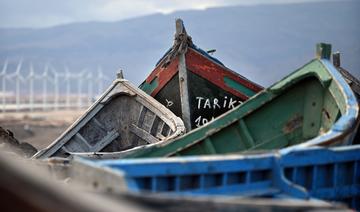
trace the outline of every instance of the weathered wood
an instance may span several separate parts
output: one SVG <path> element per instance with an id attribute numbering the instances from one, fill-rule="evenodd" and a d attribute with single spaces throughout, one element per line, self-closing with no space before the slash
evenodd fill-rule
<path id="1" fill-rule="evenodd" d="M 152 105 L 159 105 L 159 102 L 155 99 L 153 98 L 149 98 L 149 95 L 142 91 L 140 95 L 140 92 L 136 97 L 136 101 L 140 103 L 142 105 L 147 108 L 151 108 L 152 112 L 158 115 L 159 118 L 164 122 L 174 131 L 176 131 L 176 129 L 174 123 L 175 121 L 171 119 L 166 118 L 164 117 L 169 117 L 174 116 L 174 113 L 169 110 L 170 109 L 164 110 L 163 111 L 164 106 L 166 108 L 165 106 L 160 104 L 163 107 L 155 107 Z M 177 117 L 174 119 L 179 120 L 183 125 L 183 121 L 179 118 Z"/>
<path id="2" fill-rule="evenodd" d="M 146 115 L 141 125 L 140 125 L 142 129 L 143 129 L 149 133 L 151 132 L 151 129 L 153 124 L 156 117 L 156 116 L 153 112 L 149 111 L 146 114 Z"/>
<path id="3" fill-rule="evenodd" d="M 146 92 L 168 108 L 176 115 L 182 118 L 188 131 L 203 125 L 245 101 L 252 96 L 263 89 L 263 88 L 235 72 L 227 68 L 219 61 L 193 44 L 191 37 L 188 35 L 181 19 L 176 19 L 176 31 L 172 48 L 160 60 L 152 72 L 140 86 Z M 201 107 L 199 101 L 203 100 Z"/>
<path id="4" fill-rule="evenodd" d="M 91 147 L 91 152 L 96 152 L 101 150 L 106 146 L 112 142 L 113 140 L 119 136 L 119 134 L 116 130 L 112 130 L 114 131 L 109 132 L 102 140 L 98 142 L 95 146 Z"/>
<path id="5" fill-rule="evenodd" d="M 181 105 L 182 115 L 182 119 L 184 122 L 186 128 L 189 132 L 192 128 L 191 126 L 190 109 L 189 100 L 188 83 L 188 79 L 185 61 L 185 56 L 186 55 L 182 54 L 179 57 L 179 73 L 180 93 Z"/>
<path id="6" fill-rule="evenodd" d="M 333 58 L 332 56 L 333 60 L 333 64 L 336 68 L 341 67 L 340 54 L 340 52 L 337 52 L 333 53 Z"/>
<path id="7" fill-rule="evenodd" d="M 62 146 L 61 149 L 67 153 L 68 153 L 72 152 L 66 148 L 68 147 L 65 146 Z"/>
<path id="8" fill-rule="evenodd" d="M 79 133 L 75 134 L 75 136 L 79 139 L 90 148 L 90 145 L 84 137 Z"/>
<path id="9" fill-rule="evenodd" d="M 342 67 L 341 68 L 341 63 L 340 52 L 336 52 L 334 53 L 333 54 L 333 63 L 334 65 L 339 71 L 345 79 L 357 96 L 358 99 L 360 99 L 360 80 L 359 80 L 355 77 L 348 71 Z"/>
<path id="10" fill-rule="evenodd" d="M 63 146 L 67 148 L 68 152 L 75 152 L 79 149 L 81 149 L 85 151 L 89 151 L 91 150 L 91 146 L 86 142 L 85 142 L 78 137 L 76 135 L 71 138 L 71 142 L 68 142 Z"/>
<path id="11" fill-rule="evenodd" d="M 141 109 L 137 123 L 139 123 L 136 125 L 141 126 L 142 126 L 142 125 L 144 121 L 146 112 L 147 112 L 147 108 L 143 105 L 141 108 Z"/>
<path id="12" fill-rule="evenodd" d="M 96 125 L 105 132 L 106 132 L 106 130 L 103 124 L 98 120 L 94 117 L 93 120 Z"/>
<path id="13" fill-rule="evenodd" d="M 217 153 L 234 153 L 244 151 L 274 149 L 285 149 L 284 151 L 318 145 L 324 146 L 347 145 L 352 143 L 359 123 L 359 106 L 354 94 L 339 72 L 327 59 L 314 59 L 269 88 L 263 91 L 244 103 L 202 127 L 176 139 L 171 142 L 160 145 L 149 146 L 148 148 L 126 156 L 126 158 L 162 157 L 174 156 L 177 152 L 180 156 L 196 155 L 204 155 L 209 154 L 211 148 L 200 148 L 207 145 L 209 137 Z"/>
<path id="14" fill-rule="evenodd" d="M 160 118 L 159 117 L 154 115 L 153 121 L 151 125 L 150 134 L 155 136 L 157 135 L 158 127 L 160 123 L 161 122 L 162 122 Z"/>
<path id="15" fill-rule="evenodd" d="M 171 130 L 168 126 L 169 125 L 164 125 L 164 127 L 162 129 L 161 134 L 165 136 L 168 136 Z"/>
<path id="16" fill-rule="evenodd" d="M 85 114 L 81 117 L 54 142 L 50 146 L 39 152 L 33 157 L 38 158 L 44 158 L 56 156 L 59 157 L 68 157 L 67 153 L 96 152 L 101 151 L 118 152 L 133 148 L 139 145 L 147 144 L 139 141 L 144 141 L 151 143 L 162 141 L 181 135 L 184 131 L 184 126 L 182 121 L 162 105 L 139 89 L 134 87 L 125 80 L 121 79 L 117 79 L 110 87 L 88 110 Z M 170 134 L 164 134 L 158 138 L 158 126 L 160 122 L 169 129 Z M 138 124 L 142 131 L 137 130 L 137 137 L 129 128 L 134 124 Z"/>
<path id="17" fill-rule="evenodd" d="M 182 119 L 184 122 L 186 128 L 189 132 L 192 128 L 191 126 L 190 107 L 189 102 L 188 81 L 187 70 L 186 66 L 185 57 L 185 52 L 181 52 L 180 48 L 178 59 L 179 58 L 178 72 L 180 73 L 178 74 L 179 80 L 179 87 L 181 106 Z M 183 22 L 180 18 L 176 20 L 176 24 L 175 43 L 177 38 L 182 38 L 179 36 L 187 37 L 186 32 L 184 27 Z M 179 42 L 183 42 L 185 41 L 181 41 Z"/>
<path id="18" fill-rule="evenodd" d="M 131 125 L 130 126 L 130 131 L 140 138 L 144 140 L 149 144 L 155 143 L 159 141 L 158 139 L 150 134 L 144 130 L 140 128 L 133 124 Z"/>
<path id="19" fill-rule="evenodd" d="M 330 44 L 322 43 L 318 43 L 316 46 L 316 58 L 321 59 L 325 59 L 330 60 L 331 54 L 331 46 Z"/>
<path id="20" fill-rule="evenodd" d="M 43 156 L 47 157 L 55 153 L 58 150 L 72 137 L 89 121 L 94 117 L 96 113 L 100 111 L 103 106 L 102 104 L 97 104 L 99 105 L 94 105 L 94 107 L 90 107 L 87 112 L 87 116 L 82 119 L 78 119 L 75 123 L 68 128 L 68 130 L 72 128 L 71 132 L 70 130 L 65 131 L 62 135 L 51 144 L 50 145 L 52 148 L 48 150 L 46 149 L 41 150 L 33 156 L 38 158 L 38 155 L 47 154 Z M 45 151 L 47 152 L 45 154 L 44 150 Z"/>

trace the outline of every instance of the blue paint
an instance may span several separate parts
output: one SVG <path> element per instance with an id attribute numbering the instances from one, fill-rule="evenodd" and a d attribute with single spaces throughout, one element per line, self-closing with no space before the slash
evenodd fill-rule
<path id="1" fill-rule="evenodd" d="M 77 158 L 77 160 L 83 161 L 94 166 L 107 167 L 117 171 L 121 171 L 125 173 L 128 189 L 133 192 L 167 193 L 173 195 L 189 195 L 206 196 L 210 195 L 245 196 L 263 196 L 277 198 L 281 196 L 288 196 L 301 199 L 316 198 L 332 201 L 345 201 L 352 207 L 356 207 L 356 200 L 360 198 L 360 145 L 355 146 L 338 147 L 330 149 L 316 147 L 294 150 L 288 153 L 282 153 L 276 152 L 272 153 L 248 155 L 236 155 L 201 157 L 157 158 L 145 159 L 91 161 Z"/>

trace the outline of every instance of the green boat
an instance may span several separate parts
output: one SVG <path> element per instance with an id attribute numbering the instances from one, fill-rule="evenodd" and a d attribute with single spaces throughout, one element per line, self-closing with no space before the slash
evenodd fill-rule
<path id="1" fill-rule="evenodd" d="M 151 157 L 162 157 L 196 155 L 223 154 L 254 150 L 281 149 L 285 151 L 295 148 L 319 145 L 324 146 L 331 146 L 351 144 L 358 125 L 358 105 L 354 94 L 349 86 L 330 61 L 331 51 L 331 44 L 317 44 L 317 57 L 288 76 L 251 98 L 243 104 L 217 118 L 203 126 L 175 139 L 159 144 L 149 145 L 145 148 L 139 149 L 128 154 L 106 153 L 96 156 L 100 158 L 128 158 Z"/>

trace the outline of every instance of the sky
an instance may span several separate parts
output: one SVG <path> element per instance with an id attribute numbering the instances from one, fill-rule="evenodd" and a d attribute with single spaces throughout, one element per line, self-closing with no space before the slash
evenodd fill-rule
<path id="1" fill-rule="evenodd" d="M 182 0 L 0 0 L 0 28 L 15 28 L 25 27 L 30 28 L 39 28 L 77 22 L 98 21 L 116 21 L 156 13 L 169 13 L 180 10 L 201 10 L 212 7 L 240 5 L 274 4 L 285 3 L 313 2 L 322 0 L 192 0 L 188 1 Z"/>

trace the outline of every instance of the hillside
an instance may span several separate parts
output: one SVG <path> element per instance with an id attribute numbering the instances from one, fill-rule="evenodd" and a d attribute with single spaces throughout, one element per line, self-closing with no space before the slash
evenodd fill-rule
<path id="1" fill-rule="evenodd" d="M 137 84 L 141 82 L 153 68 L 156 62 L 172 44 L 175 17 L 179 17 L 183 19 L 188 32 L 192 37 L 195 44 L 204 49 L 216 49 L 215 56 L 232 69 L 260 84 L 267 86 L 299 67 L 314 57 L 315 45 L 319 41 L 332 43 L 334 49 L 342 52 L 342 65 L 356 76 L 360 77 L 360 7 L 360 1 L 341 1 L 337 2 L 327 2 L 275 5 L 242 6 L 215 8 L 199 11 L 181 11 L 166 15 L 157 14 L 116 22 L 94 22 L 70 24 L 47 28 L 37 29 L 0 29 L 0 66 L 7 58 L 13 62 L 23 57 L 25 62 L 33 61 L 38 71 L 47 62 L 51 62 L 54 66 L 61 70 L 66 63 L 73 72 L 85 68 L 89 70 L 95 70 L 97 66 L 101 65 L 109 77 L 113 78 L 117 69 L 122 68 L 125 72 L 125 77 Z"/>

